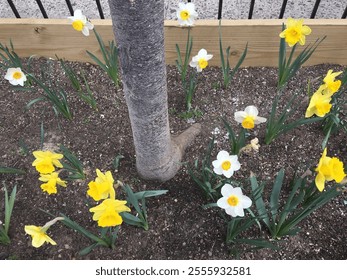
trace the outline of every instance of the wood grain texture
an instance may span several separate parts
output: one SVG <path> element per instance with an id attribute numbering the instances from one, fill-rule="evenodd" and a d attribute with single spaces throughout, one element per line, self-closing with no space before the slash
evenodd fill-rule
<path id="1" fill-rule="evenodd" d="M 23 57 L 34 55 L 54 58 L 57 55 L 71 61 L 91 61 L 85 51 L 88 50 L 100 56 L 98 45 L 94 35 L 86 37 L 72 28 L 68 19 L 0 19 L 0 43 L 9 45 L 9 40 L 11 39 L 18 54 Z M 279 37 L 283 20 L 269 19 L 271 20 L 222 20 L 222 33 L 224 50 L 227 46 L 231 47 L 230 64 L 234 65 L 243 51 L 247 42 L 249 47 L 247 56 L 242 66 L 277 66 L 278 55 Z M 314 65 L 324 63 L 335 63 L 347 66 L 347 19 L 308 19 L 303 23 L 311 27 L 312 33 L 307 39 L 307 44 L 314 42 L 318 38 L 327 37 L 318 48 L 306 65 Z M 193 43 L 193 56 L 202 48 L 204 48 L 214 56 L 209 65 L 220 65 L 219 49 L 218 20 L 199 20 L 192 29 Z M 177 21 L 165 21 L 165 40 L 166 64 L 174 64 L 177 57 L 175 43 L 179 44 L 181 51 L 185 49 L 187 30 L 177 25 Z M 96 27 L 98 32 L 106 42 L 113 39 L 112 21 L 96 19 L 91 21 Z"/>

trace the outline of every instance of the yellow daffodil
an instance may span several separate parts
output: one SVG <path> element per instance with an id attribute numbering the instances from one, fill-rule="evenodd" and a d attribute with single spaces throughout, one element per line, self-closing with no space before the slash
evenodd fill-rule
<path id="1" fill-rule="evenodd" d="M 93 218 L 94 221 L 98 221 L 98 225 L 101 227 L 110 227 L 119 225 L 123 223 L 122 217 L 118 214 L 121 212 L 130 212 L 130 208 L 126 206 L 127 201 L 123 201 L 109 198 L 111 199 L 105 199 L 102 203 L 97 206 L 90 209 L 89 211 L 94 213 Z"/>
<path id="2" fill-rule="evenodd" d="M 25 232 L 30 235 L 31 235 L 32 239 L 32 246 L 36 248 L 38 248 L 42 246 L 45 242 L 49 243 L 53 245 L 56 245 L 56 242 L 46 234 L 45 230 L 41 227 L 32 225 L 28 225 L 26 226 L 25 227 Z"/>
<path id="3" fill-rule="evenodd" d="M 41 184 L 41 189 L 49 194 L 53 194 L 57 193 L 57 190 L 56 185 L 60 185 L 61 186 L 66 187 L 66 181 L 61 180 L 59 177 L 59 176 L 58 172 L 53 172 L 49 174 L 39 174 L 42 176 L 38 179 L 41 180 L 39 181 L 46 182 L 45 184 Z"/>
<path id="4" fill-rule="evenodd" d="M 19 85 L 24 86 L 24 82 L 27 80 L 26 75 L 22 72 L 21 68 L 9 68 L 8 67 L 7 72 L 4 78 L 9 81 L 12 85 Z"/>
<path id="5" fill-rule="evenodd" d="M 217 201 L 217 205 L 221 208 L 225 210 L 227 214 L 233 216 L 231 217 L 236 217 L 238 216 L 243 217 L 244 215 L 244 209 L 249 208 L 252 204 L 252 200 L 248 197 L 242 194 L 242 191 L 240 187 L 235 187 L 237 188 L 232 187 L 230 184 L 226 184 L 222 187 L 221 191 L 222 197 Z"/>
<path id="6" fill-rule="evenodd" d="M 323 152 L 322 156 L 319 161 L 317 168 L 314 170 L 318 173 L 315 179 L 315 183 L 319 191 L 323 191 L 325 187 L 325 181 L 330 181 L 334 180 L 338 183 L 340 183 L 345 177 L 343 162 L 338 159 L 339 158 L 333 157 L 332 158 L 327 156 L 327 148 L 325 148 Z"/>
<path id="7" fill-rule="evenodd" d="M 342 71 L 333 73 L 333 70 L 329 70 L 327 74 L 323 80 L 325 86 L 324 93 L 327 94 L 333 94 L 338 91 L 341 85 L 341 81 L 340 80 L 336 80 L 335 82 L 335 78 L 342 73 Z"/>
<path id="8" fill-rule="evenodd" d="M 77 31 L 81 31 L 85 36 L 89 36 L 89 30 L 91 30 L 95 27 L 94 26 L 90 21 L 89 22 L 85 15 L 83 15 L 81 10 L 78 9 L 74 11 L 74 16 L 67 17 L 72 21 L 72 27 Z"/>
<path id="9" fill-rule="evenodd" d="M 179 3 L 178 6 L 179 6 L 177 10 L 176 9 L 176 13 L 178 20 L 178 22 L 180 26 L 191 26 L 195 23 L 194 22 L 198 15 L 196 11 L 195 10 L 195 5 L 192 3 Z"/>
<path id="10" fill-rule="evenodd" d="M 49 243 L 52 245 L 56 245 L 56 243 L 52 238 L 47 235 L 46 231 L 54 224 L 58 221 L 63 219 L 62 217 L 58 217 L 47 223 L 42 227 L 33 225 L 26 225 L 24 228 L 25 232 L 31 236 L 32 238 L 32 246 L 36 248 L 38 248 L 42 246 L 45 242 Z"/>
<path id="11" fill-rule="evenodd" d="M 55 166 L 56 167 L 62 168 L 63 167 L 59 160 L 63 158 L 63 155 L 49 151 L 34 151 L 33 154 L 35 158 L 36 158 L 32 164 L 32 166 L 35 166 L 36 170 L 42 174 L 46 174 L 51 173 L 55 170 Z"/>
<path id="12" fill-rule="evenodd" d="M 234 113 L 234 118 L 236 122 L 241 123 L 242 127 L 246 129 L 253 129 L 256 123 L 257 124 L 258 124 L 266 122 L 266 118 L 260 117 L 258 115 L 258 109 L 254 106 L 250 105 L 252 106 L 247 106 L 244 111 L 238 111 Z"/>
<path id="13" fill-rule="evenodd" d="M 280 38 L 285 38 L 285 40 L 288 44 L 291 47 L 298 43 L 298 41 L 300 45 L 304 45 L 305 43 L 305 36 L 309 35 L 311 33 L 311 29 L 307 26 L 303 24 L 303 19 L 296 20 L 292 18 L 288 18 L 286 26 L 286 29 L 279 34 Z"/>
<path id="14" fill-rule="evenodd" d="M 316 115 L 320 117 L 324 117 L 326 114 L 330 112 L 332 105 L 333 104 L 330 104 L 332 93 L 325 93 L 325 87 L 323 84 L 312 96 L 310 100 L 310 102 L 305 114 L 305 117 L 308 118 L 315 114 Z"/>
<path id="15" fill-rule="evenodd" d="M 228 178 L 229 178 L 233 175 L 235 171 L 239 170 L 241 166 L 238 160 L 238 156 L 236 155 L 230 155 L 227 151 L 221 150 L 217 155 L 217 159 L 212 162 L 213 167 L 214 167 L 213 171 L 217 174 L 219 175 L 223 175 Z"/>
<path id="16" fill-rule="evenodd" d="M 199 72 L 200 72 L 208 66 L 208 60 L 210 60 L 213 56 L 213 55 L 206 53 L 208 52 L 204 49 L 201 49 L 196 56 L 193 57 L 191 63 L 190 61 L 190 66 L 196 68 L 198 73 Z"/>
<path id="17" fill-rule="evenodd" d="M 92 197 L 95 201 L 99 201 L 99 200 L 108 198 L 109 196 L 114 199 L 115 195 L 115 191 L 113 187 L 114 180 L 111 171 L 107 171 L 104 175 L 99 169 L 96 169 L 97 177 L 94 182 L 93 180 L 88 184 L 89 188 L 87 192 L 88 195 Z"/>

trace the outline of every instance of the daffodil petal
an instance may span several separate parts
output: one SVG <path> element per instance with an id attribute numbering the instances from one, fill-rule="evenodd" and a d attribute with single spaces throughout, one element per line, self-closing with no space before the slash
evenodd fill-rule
<path id="1" fill-rule="evenodd" d="M 315 179 L 315 182 L 316 186 L 321 193 L 324 190 L 325 186 L 325 176 L 323 174 L 319 173 L 318 173 Z"/>

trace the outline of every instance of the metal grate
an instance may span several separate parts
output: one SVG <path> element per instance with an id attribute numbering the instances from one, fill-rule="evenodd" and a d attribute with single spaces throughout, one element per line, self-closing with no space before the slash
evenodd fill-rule
<path id="1" fill-rule="evenodd" d="M 36 0 L 37 3 L 42 14 L 44 18 L 48 18 L 48 16 L 42 4 L 41 0 Z"/>
<path id="2" fill-rule="evenodd" d="M 256 0 L 248 0 L 250 4 L 248 12 L 248 19 L 252 19 Z M 9 6 L 17 19 L 21 17 L 17 10 L 15 5 L 12 0 L 7 0 Z M 321 2 L 321 0 L 316 0 L 314 4 L 313 9 L 310 16 L 311 19 L 315 18 L 318 9 Z M 48 16 L 41 0 L 35 0 L 40 10 L 43 17 L 48 19 Z M 99 15 L 101 19 L 105 18 L 102 5 L 100 0 L 95 0 Z M 283 0 L 279 16 L 279 20 L 283 18 L 287 5 L 288 0 Z M 218 11 L 217 18 L 220 19 L 222 18 L 223 0 L 215 0 L 216 2 L 218 1 Z M 68 9 L 71 15 L 73 15 L 73 8 L 70 0 L 65 0 Z M 347 16 L 347 5 L 341 17 L 344 20 Z M 197 0 L 195 0 L 195 3 L 200 2 Z M 187 0 L 187 2 L 191 2 L 191 0 Z M 181 0 L 179 1 L 185 1 Z M 202 1 L 204 0 L 199 0 Z M 262 0 L 257 0 L 260 1 Z"/>

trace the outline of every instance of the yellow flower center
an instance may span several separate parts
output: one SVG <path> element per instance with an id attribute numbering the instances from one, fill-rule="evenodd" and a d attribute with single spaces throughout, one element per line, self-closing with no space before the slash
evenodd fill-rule
<path id="1" fill-rule="evenodd" d="M 325 102 L 317 102 L 315 106 L 318 114 L 319 116 L 323 116 L 329 112 L 330 112 L 330 110 L 332 106 L 332 104 Z"/>
<path id="2" fill-rule="evenodd" d="M 84 23 L 80 20 L 76 20 L 72 22 L 72 25 L 74 29 L 78 31 L 82 31 L 84 27 Z"/>
<path id="3" fill-rule="evenodd" d="M 224 161 L 221 166 L 223 170 L 227 171 L 228 170 L 229 170 L 231 166 L 231 162 L 227 160 L 228 161 Z"/>
<path id="4" fill-rule="evenodd" d="M 233 195 L 231 195 L 227 200 L 227 201 L 229 205 L 234 207 L 238 205 L 239 203 L 239 198 L 237 196 Z"/>
<path id="5" fill-rule="evenodd" d="M 203 69 L 207 67 L 208 65 L 208 61 L 206 59 L 202 58 L 200 59 L 199 59 L 198 63 L 200 68 Z"/>
<path id="6" fill-rule="evenodd" d="M 53 165 L 51 160 L 48 158 L 46 158 L 42 160 L 36 165 L 36 170 L 40 172 L 42 174 L 48 174 L 54 171 L 55 169 Z"/>
<path id="7" fill-rule="evenodd" d="M 331 175 L 336 182 L 339 183 L 343 180 L 346 175 L 344 172 L 344 169 L 343 162 L 338 159 L 339 158 L 334 157 L 330 160 L 329 164 L 331 171 L 332 174 Z"/>
<path id="8" fill-rule="evenodd" d="M 327 84 L 327 86 L 331 92 L 332 93 L 334 93 L 338 91 L 341 85 L 341 81 L 339 80 L 332 82 Z"/>
<path id="9" fill-rule="evenodd" d="M 21 78 L 22 78 L 22 73 L 17 71 L 15 72 L 14 72 L 12 76 L 13 76 L 13 78 L 17 80 Z"/>
<path id="10" fill-rule="evenodd" d="M 182 20 L 188 20 L 190 16 L 190 14 L 188 10 L 184 10 L 180 12 L 180 16 Z"/>
<path id="11" fill-rule="evenodd" d="M 42 190 L 47 192 L 49 195 L 52 194 L 56 194 L 57 192 L 56 183 L 52 181 L 48 181 L 50 182 L 43 184 L 40 186 Z"/>
<path id="12" fill-rule="evenodd" d="M 247 116 L 242 122 L 242 126 L 246 129 L 253 129 L 255 125 L 254 124 L 254 117 L 250 116 Z"/>
<path id="13" fill-rule="evenodd" d="M 288 32 L 287 36 L 293 40 L 298 41 L 300 40 L 301 35 L 301 31 L 300 29 L 296 27 L 297 28 L 289 28 L 287 32 Z"/>

